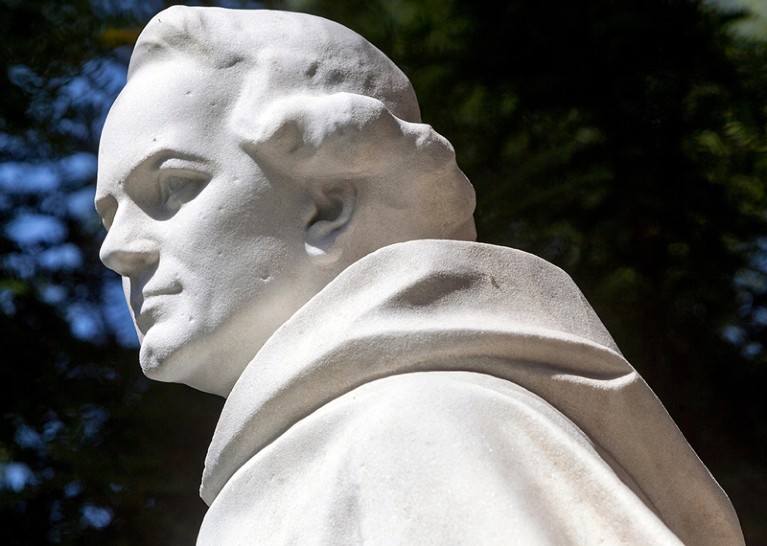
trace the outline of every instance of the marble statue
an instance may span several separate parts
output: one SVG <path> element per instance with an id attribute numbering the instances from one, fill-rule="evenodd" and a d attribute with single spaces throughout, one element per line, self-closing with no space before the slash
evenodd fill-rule
<path id="1" fill-rule="evenodd" d="M 353 31 L 321 18 L 294 13 L 174 7 L 158 14 L 141 34 L 131 60 L 127 84 L 108 115 L 101 142 L 96 206 L 108 230 L 100 255 L 105 264 L 121 275 L 141 343 L 140 364 L 149 378 L 182 383 L 227 398 L 206 459 L 200 494 L 209 507 L 197 540 L 200 545 L 287 544 L 649 544 L 736 545 L 744 541 L 730 501 L 694 453 L 651 390 L 627 362 L 570 278 L 557 267 L 524 252 L 474 242 L 474 189 L 457 166 L 452 145 L 422 121 L 410 81 L 386 56 Z"/>

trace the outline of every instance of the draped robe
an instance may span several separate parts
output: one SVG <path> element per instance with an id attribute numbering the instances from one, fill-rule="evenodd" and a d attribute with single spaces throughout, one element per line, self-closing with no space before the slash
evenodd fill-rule
<path id="1" fill-rule="evenodd" d="M 198 545 L 283 544 L 651 544 L 743 545 L 739 522 L 727 497 L 700 461 L 652 391 L 622 355 L 580 291 L 562 270 L 530 254 L 507 248 L 470 242 L 425 240 L 402 243 L 380 249 L 350 266 L 276 331 L 245 370 L 227 400 L 207 455 L 200 495 L 210 506 L 198 538 Z"/>

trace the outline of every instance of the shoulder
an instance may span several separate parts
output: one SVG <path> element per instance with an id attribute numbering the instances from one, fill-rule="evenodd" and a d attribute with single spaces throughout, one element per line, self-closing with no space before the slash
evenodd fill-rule
<path id="1" fill-rule="evenodd" d="M 323 469 L 334 469 L 331 483 L 345 483 L 362 515 L 360 528 L 373 535 L 398 523 L 404 538 L 391 543 L 430 543 L 426 537 L 441 536 L 437 543 L 508 543 L 549 544 L 554 542 L 627 544 L 638 543 L 679 543 L 657 517 L 606 463 L 586 435 L 548 402 L 513 383 L 489 375 L 467 372 L 421 372 L 388 377 L 366 384 L 336 400 L 338 415 L 344 415 L 343 431 L 323 457 Z M 632 517 L 632 524 L 626 525 L 626 516 Z"/>
<path id="2" fill-rule="evenodd" d="M 481 373 L 436 371 L 395 375 L 368 383 L 349 392 L 325 408 L 344 415 L 344 436 L 350 449 L 358 455 L 368 459 L 372 445 L 384 452 L 397 452 L 403 444 L 408 446 L 408 461 L 415 463 L 414 449 L 424 449 L 430 458 L 449 459 L 459 450 L 463 455 L 470 453 L 486 459 L 488 455 L 513 446 L 514 451 L 542 448 L 551 441 L 573 443 L 590 448 L 591 443 L 583 432 L 566 417 L 542 398 L 509 381 Z M 356 450 L 361 445 L 367 446 L 365 450 Z M 548 430 L 549 436 L 541 435 Z"/>

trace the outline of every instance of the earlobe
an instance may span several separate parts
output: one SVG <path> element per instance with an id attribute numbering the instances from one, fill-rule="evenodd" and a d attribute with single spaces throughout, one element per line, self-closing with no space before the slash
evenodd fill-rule
<path id="1" fill-rule="evenodd" d="M 314 205 L 313 214 L 307 224 L 305 246 L 308 255 L 324 264 L 336 262 L 340 257 L 347 243 L 346 235 L 353 220 L 357 204 L 357 192 L 354 184 L 348 182 L 330 187 L 321 187 L 312 192 Z"/>

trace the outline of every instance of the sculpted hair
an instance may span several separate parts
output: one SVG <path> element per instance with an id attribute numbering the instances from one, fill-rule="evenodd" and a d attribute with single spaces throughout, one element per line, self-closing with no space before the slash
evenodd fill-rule
<path id="1" fill-rule="evenodd" d="M 449 142 L 426 124 L 406 122 L 393 115 L 380 100 L 360 95 L 341 92 L 322 96 L 297 95 L 273 102 L 254 121 L 249 117 L 232 119 L 236 131 L 245 138 L 244 147 L 257 162 L 265 168 L 292 178 L 298 183 L 327 184 L 349 181 L 357 186 L 359 199 L 381 205 L 387 228 L 381 245 L 414 238 L 446 238 L 472 240 L 476 237 L 472 215 L 475 203 L 473 187 L 457 166 L 454 151 Z"/>
<path id="2" fill-rule="evenodd" d="M 147 63 L 160 63 L 184 57 L 215 70 L 220 84 L 237 85 L 240 91 L 230 110 L 228 124 L 241 138 L 243 147 L 259 165 L 306 185 L 342 182 L 358 185 L 361 198 L 380 201 L 392 225 L 387 243 L 414 238 L 449 238 L 473 240 L 476 236 L 472 214 L 475 204 L 473 187 L 457 166 L 452 145 L 429 126 L 422 123 L 415 93 L 407 77 L 380 51 L 352 30 L 322 18 L 303 14 L 261 10 L 235 10 L 174 6 L 156 15 L 140 35 L 129 66 L 128 80 Z M 401 228 L 406 222 L 412 225 L 408 232 Z"/>

